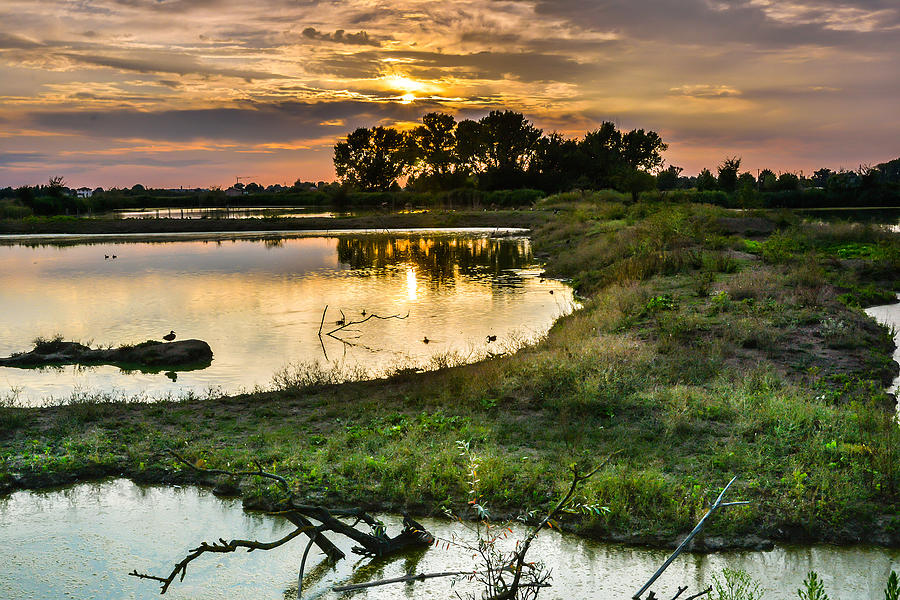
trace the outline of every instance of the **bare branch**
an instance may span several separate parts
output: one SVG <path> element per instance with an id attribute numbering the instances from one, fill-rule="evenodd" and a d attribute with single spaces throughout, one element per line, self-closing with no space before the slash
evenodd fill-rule
<path id="1" fill-rule="evenodd" d="M 695 600 L 695 599 L 710 593 L 712 590 L 712 586 L 709 586 L 708 588 L 702 591 L 697 594 L 687 597 L 683 600 Z"/>
<path id="2" fill-rule="evenodd" d="M 403 320 L 409 317 L 409 311 L 405 316 L 398 315 L 380 316 L 373 313 L 369 314 L 365 318 L 358 321 L 347 321 L 343 316 L 343 311 L 342 314 L 342 318 L 337 327 L 325 334 L 330 336 L 335 337 L 333 334 L 348 327 L 364 323 L 373 318 L 382 320 L 395 319 Z"/>
<path id="3" fill-rule="evenodd" d="M 246 548 L 249 553 L 255 550 L 269 550 L 283 545 L 309 529 L 304 527 L 296 529 L 281 539 L 271 542 L 262 542 L 238 539 L 227 542 L 221 538 L 218 543 L 209 544 L 203 541 L 200 546 L 192 550 L 183 560 L 176 564 L 169 576 L 165 578 L 139 573 L 135 570 L 128 574 L 143 579 L 150 579 L 162 582 L 160 594 L 165 594 L 173 581 L 180 574 L 180 582 L 185 578 L 187 566 L 190 562 L 208 552 L 217 553 L 229 553 L 234 552 L 240 548 Z"/>
<path id="4" fill-rule="evenodd" d="M 687 546 L 690 541 L 700 532 L 709 518 L 720 508 L 724 506 L 728 506 L 748 504 L 746 501 L 723 503 L 724 496 L 731 486 L 736 480 L 738 476 L 734 476 L 720 493 L 716 500 L 705 515 L 703 516 L 695 527 L 667 559 L 663 564 L 644 585 L 632 598 L 634 600 L 640 600 L 640 596 L 650 587 L 674 560 Z"/>

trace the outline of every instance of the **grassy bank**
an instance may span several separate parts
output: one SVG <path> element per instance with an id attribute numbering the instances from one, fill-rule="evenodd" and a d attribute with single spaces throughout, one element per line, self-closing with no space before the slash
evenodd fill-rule
<path id="1" fill-rule="evenodd" d="M 599 197 L 561 196 L 543 200 L 533 215 L 535 251 L 546 258 L 548 274 L 570 278 L 585 297 L 583 310 L 559 320 L 544 341 L 513 356 L 421 374 L 401 373 L 387 380 L 330 385 L 329 374 L 303 368 L 278 379 L 278 389 L 233 397 L 141 404 L 79 396 L 69 405 L 42 409 L 0 408 L 0 485 L 16 488 L 119 472 L 144 481 L 196 481 L 200 477 L 165 454 L 170 447 L 210 468 L 242 468 L 256 460 L 287 478 L 314 501 L 435 512 L 466 500 L 466 467 L 458 455 L 456 440 L 468 440 L 481 457 L 480 489 L 488 506 L 509 511 L 543 506 L 566 485 L 566 464 L 621 451 L 614 464 L 585 484 L 586 502 L 604 504 L 610 510 L 583 523 L 583 532 L 611 539 L 664 541 L 690 528 L 707 508 L 706 502 L 735 474 L 741 476 L 733 494 L 753 504 L 720 513 L 707 531 L 736 540 L 750 533 L 774 539 L 865 540 L 896 544 L 900 541 L 900 436 L 890 398 L 881 391 L 894 373 L 890 333 L 877 326 L 858 308 L 890 296 L 900 271 L 900 239 L 880 229 L 851 225 L 802 225 L 790 214 L 740 216 L 707 206 L 608 202 Z M 246 480 L 243 491 L 251 498 L 277 493 Z"/>

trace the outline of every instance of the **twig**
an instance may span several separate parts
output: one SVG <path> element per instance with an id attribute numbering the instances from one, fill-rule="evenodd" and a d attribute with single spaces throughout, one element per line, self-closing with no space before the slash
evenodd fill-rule
<path id="1" fill-rule="evenodd" d="M 695 600 L 695 599 L 710 593 L 712 590 L 712 586 L 709 586 L 708 588 L 704 590 L 699 593 L 685 598 L 684 600 Z"/>
<path id="2" fill-rule="evenodd" d="M 391 319 L 405 319 L 409 317 L 409 312 L 404 316 L 398 315 L 380 316 L 373 313 L 358 321 L 348 321 L 343 318 L 343 312 L 342 315 L 342 319 L 339 326 L 325 334 L 336 338 L 333 334 L 338 331 L 342 330 L 353 325 L 361 324 L 373 318 L 384 320 Z"/>
<path id="3" fill-rule="evenodd" d="M 471 575 L 472 571 L 455 571 L 453 572 L 445 572 L 410 575 L 359 584 L 353 584 L 333 587 L 331 591 L 338 592 L 349 591 L 385 585 L 395 583 L 399 583 L 413 581 L 419 581 L 432 578 L 436 578 L 465 575 Z"/>
<path id="4" fill-rule="evenodd" d="M 329 305 L 326 305 L 323 311 L 318 332 L 318 335 L 321 337 L 323 325 L 327 310 L 328 306 Z"/>
<path id="5" fill-rule="evenodd" d="M 708 518 L 716 512 L 721 506 L 730 506 L 750 504 L 746 501 L 723 503 L 724 496 L 728 490 L 738 477 L 734 476 L 721 492 L 714 503 L 694 528 L 649 580 L 632 598 L 632 600 L 640 600 L 640 597 L 658 578 L 674 560 L 686 547 L 691 540 L 702 530 Z"/>
<path id="6" fill-rule="evenodd" d="M 684 586 L 682 587 L 678 587 L 678 589 L 676 593 L 670 600 L 677 600 L 678 597 L 688 589 L 688 586 Z"/>

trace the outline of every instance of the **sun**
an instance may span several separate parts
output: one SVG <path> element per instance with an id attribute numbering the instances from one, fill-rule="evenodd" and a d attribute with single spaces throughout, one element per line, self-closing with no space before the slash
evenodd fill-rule
<path id="1" fill-rule="evenodd" d="M 408 92 L 408 93 L 403 94 L 400 98 L 402 104 L 409 104 L 413 102 L 416 98 L 417 97 L 413 94 Z"/>

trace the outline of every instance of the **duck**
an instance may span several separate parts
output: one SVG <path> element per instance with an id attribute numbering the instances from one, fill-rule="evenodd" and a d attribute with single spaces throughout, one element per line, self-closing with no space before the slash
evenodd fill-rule
<path id="1" fill-rule="evenodd" d="M 428 339 L 427 336 L 425 336 L 422 341 L 424 344 L 428 344 L 431 340 Z"/>
<path id="2" fill-rule="evenodd" d="M 490 343 L 496 341 L 497 337 L 496 335 L 488 335 L 487 338 L 487 343 Z"/>
<path id="3" fill-rule="evenodd" d="M 174 340 L 176 336 L 175 332 L 172 329 L 169 334 L 165 335 L 162 339 L 168 342 L 170 342 Z"/>

